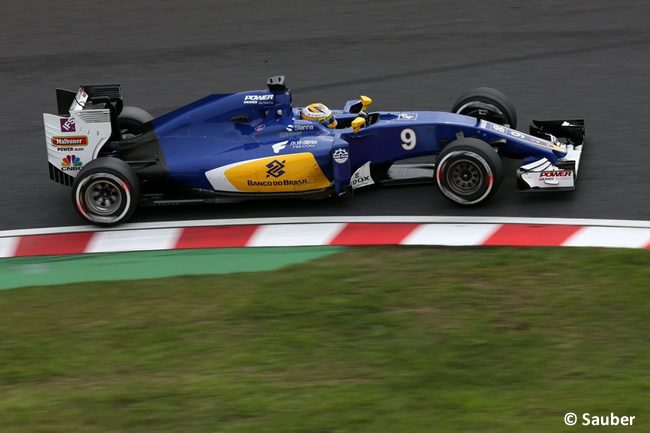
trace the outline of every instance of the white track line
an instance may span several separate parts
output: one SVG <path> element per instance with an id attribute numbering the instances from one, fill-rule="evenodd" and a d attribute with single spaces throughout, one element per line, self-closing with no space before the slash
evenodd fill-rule
<path id="1" fill-rule="evenodd" d="M 650 231 L 646 229 L 641 229 L 614 227 L 585 227 L 567 239 L 561 246 L 595 247 L 630 248 L 644 248 L 650 244 Z"/>
<path id="2" fill-rule="evenodd" d="M 19 237 L 7 237 L 5 238 L 0 238 L 0 258 L 13 257 L 15 254 L 19 241 Z"/>
<path id="3" fill-rule="evenodd" d="M 426 224 L 418 227 L 401 242 L 402 245 L 442 245 L 457 246 L 480 245 L 502 226 L 498 224 Z"/>
<path id="4" fill-rule="evenodd" d="M 86 253 L 113 252 L 155 250 L 163 250 L 174 249 L 182 232 L 182 229 L 170 228 L 172 229 L 157 229 L 141 230 L 123 231 L 125 232 L 111 231 L 101 232 L 94 235 L 86 248 Z"/>
<path id="5" fill-rule="evenodd" d="M 295 246 L 328 245 L 341 232 L 345 225 L 341 223 L 333 224 L 286 224 L 268 225 L 260 226 L 251 237 L 247 244 L 248 247 L 281 246 Z"/>

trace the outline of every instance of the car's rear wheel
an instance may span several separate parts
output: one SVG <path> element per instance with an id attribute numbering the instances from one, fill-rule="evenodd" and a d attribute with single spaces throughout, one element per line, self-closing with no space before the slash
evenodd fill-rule
<path id="1" fill-rule="evenodd" d="M 103 157 L 92 161 L 81 170 L 75 179 L 72 192 L 73 203 L 78 213 L 85 219 L 94 224 L 105 226 L 115 225 L 124 222 L 130 218 L 136 209 L 140 193 L 140 183 L 137 175 L 127 163 L 119 159 L 111 157 Z"/>
<path id="2" fill-rule="evenodd" d="M 152 120 L 153 116 L 149 113 L 141 108 L 129 106 L 125 106 L 120 113 L 117 120 L 120 131 L 124 133 L 129 132 L 139 126 Z"/>
<path id="3" fill-rule="evenodd" d="M 465 138 L 454 141 L 450 144 L 438 155 L 436 165 L 436 180 L 439 188 L 446 198 L 461 205 L 472 205 L 477 204 L 489 198 L 496 192 L 501 183 L 503 170 L 501 161 L 495 150 L 485 142 L 474 138 Z"/>
<path id="4" fill-rule="evenodd" d="M 517 125 L 517 114 L 514 105 L 508 97 L 498 90 L 486 87 L 478 87 L 460 96 L 452 107 L 451 112 L 465 115 L 485 120 L 515 129 Z"/>

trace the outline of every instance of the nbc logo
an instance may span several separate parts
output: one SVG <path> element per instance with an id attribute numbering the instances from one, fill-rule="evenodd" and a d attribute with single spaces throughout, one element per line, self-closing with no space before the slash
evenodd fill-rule
<path id="1" fill-rule="evenodd" d="M 83 164 L 80 159 L 80 158 L 74 155 L 66 155 L 63 159 L 61 165 L 63 171 L 70 171 L 81 170 Z"/>

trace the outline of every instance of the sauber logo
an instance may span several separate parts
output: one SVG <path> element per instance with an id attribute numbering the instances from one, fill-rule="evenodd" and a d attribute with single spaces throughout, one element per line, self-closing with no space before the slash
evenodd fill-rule
<path id="1" fill-rule="evenodd" d="M 51 141 L 52 145 L 57 146 L 86 146 L 88 143 L 88 138 L 85 136 L 73 136 L 71 137 L 52 137 Z"/>
<path id="2" fill-rule="evenodd" d="M 540 174 L 540 178 L 551 177 L 563 177 L 572 176 L 573 172 L 569 171 L 548 171 L 546 172 L 541 172 Z"/>

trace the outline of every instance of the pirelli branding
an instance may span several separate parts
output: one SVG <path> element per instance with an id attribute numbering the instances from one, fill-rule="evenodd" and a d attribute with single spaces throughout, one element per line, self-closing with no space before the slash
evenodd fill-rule
<path id="1" fill-rule="evenodd" d="M 57 147 L 63 147 L 84 146 L 88 145 L 88 136 L 67 136 L 65 137 L 52 137 L 51 144 Z"/>

